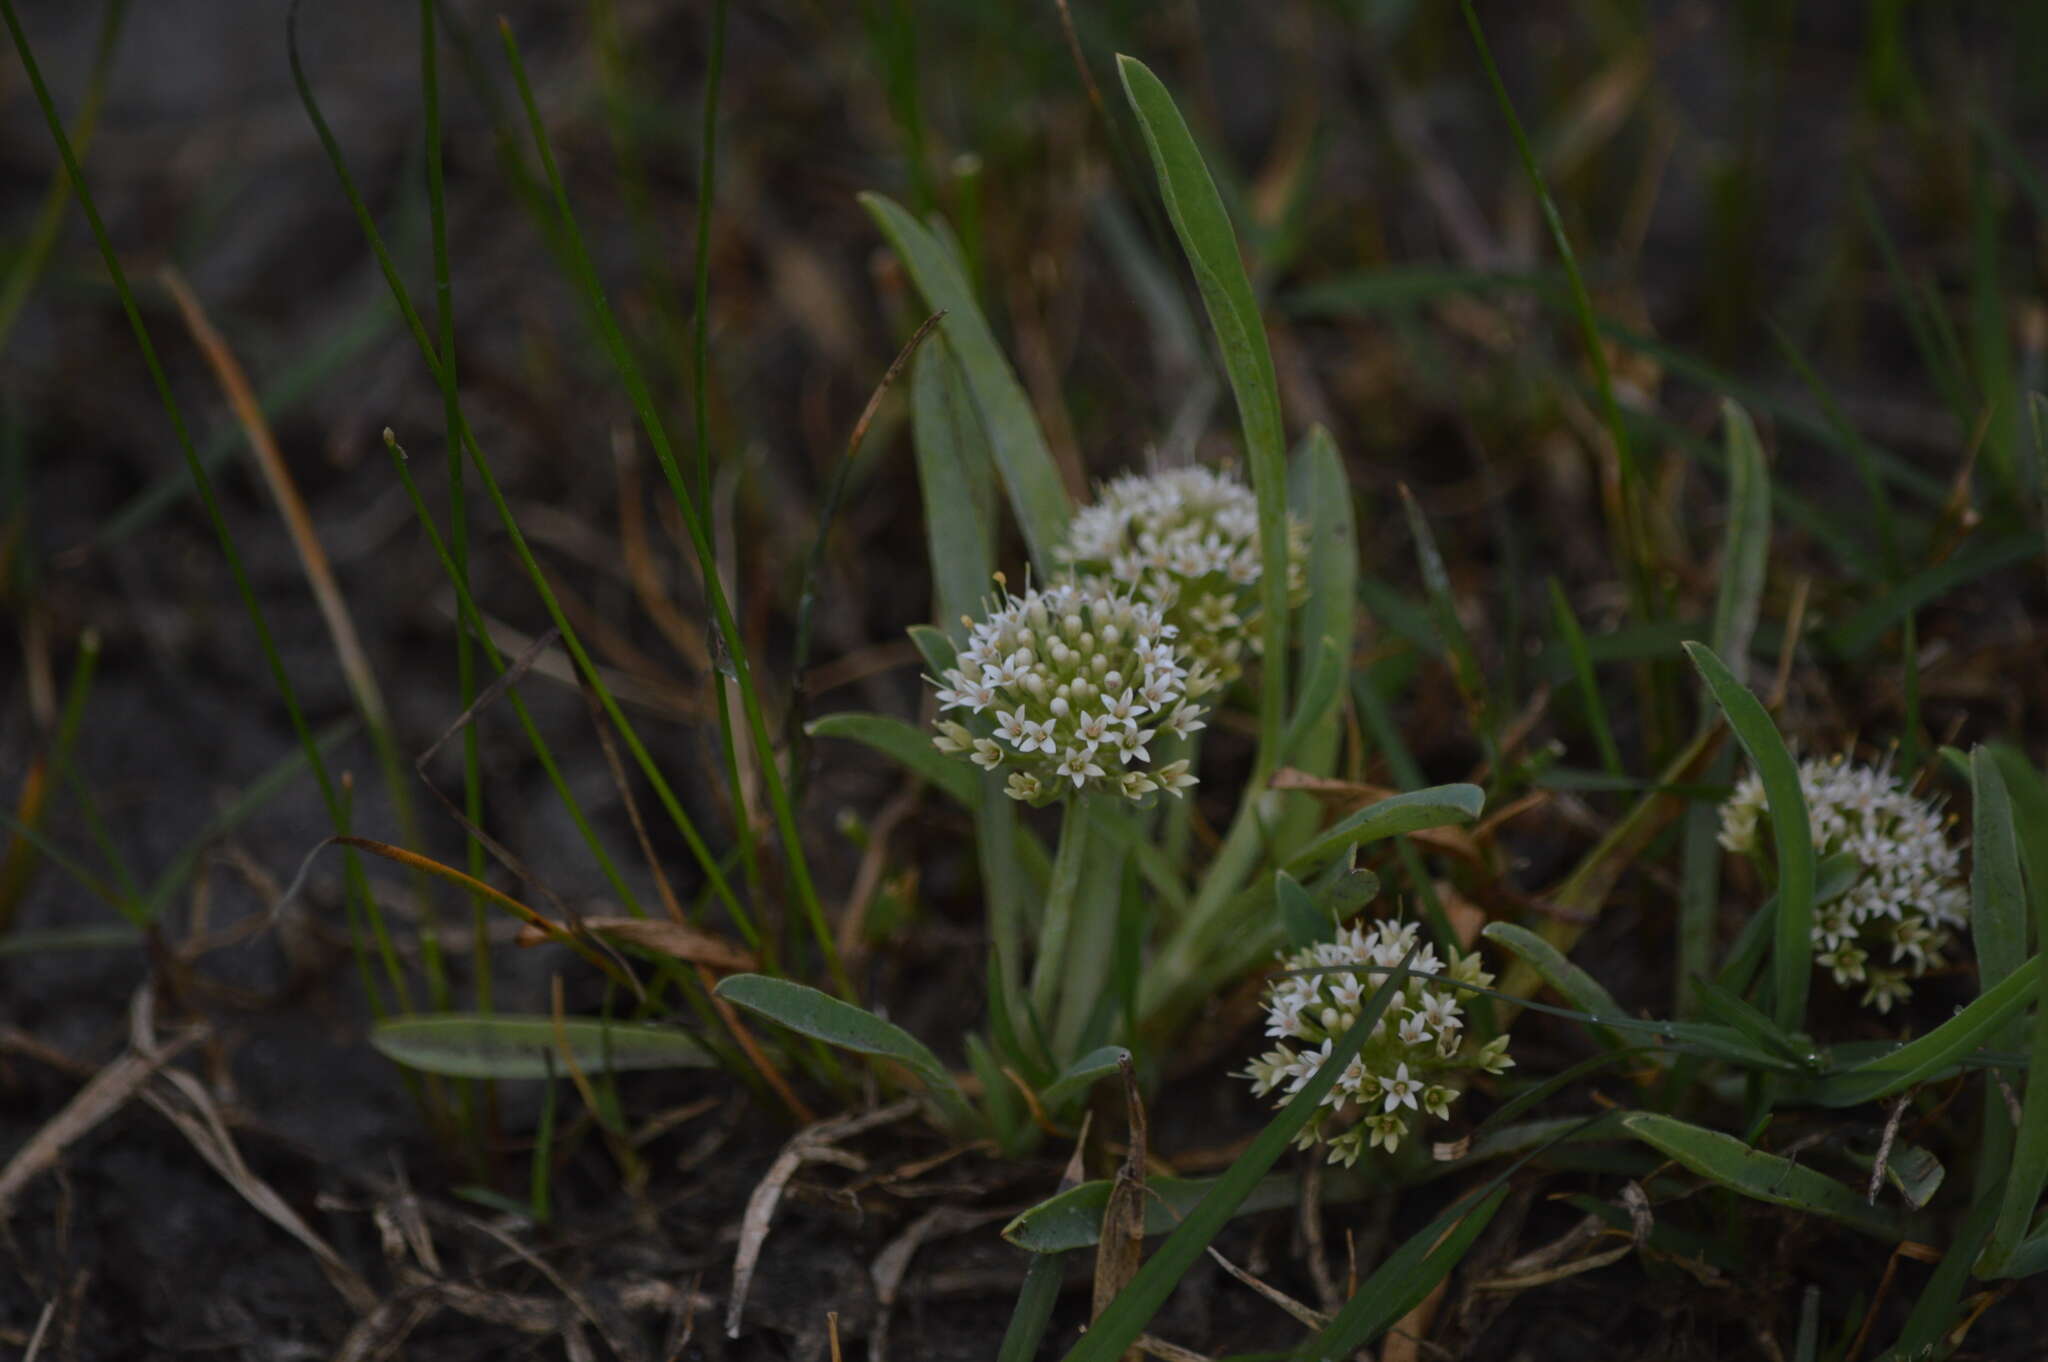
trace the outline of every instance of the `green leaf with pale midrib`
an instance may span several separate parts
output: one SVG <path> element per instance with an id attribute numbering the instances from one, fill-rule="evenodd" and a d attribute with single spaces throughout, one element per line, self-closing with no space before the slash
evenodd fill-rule
<path id="1" fill-rule="evenodd" d="M 1653 1112 L 1638 1111 L 1621 1117 L 1621 1126 L 1627 1131 L 1692 1171 L 1749 1198 L 1828 1217 L 1863 1232 L 1895 1241 L 1924 1234 L 1924 1228 L 1914 1219 L 1871 1207 L 1858 1193 L 1832 1178 L 1778 1155 L 1755 1149 L 1733 1136 Z"/>
<path id="2" fill-rule="evenodd" d="M 557 1019 L 547 1014 L 448 1014 L 399 1015 L 373 1025 L 370 1035 L 372 1045 L 388 1057 L 411 1068 L 444 1076 L 512 1080 L 568 1076 L 569 1066 L 562 1050 L 584 1073 L 707 1066 L 716 1062 L 694 1035 L 675 1027 L 649 1023 L 580 1018 Z"/>
<path id="3" fill-rule="evenodd" d="M 928 1048 L 901 1028 L 861 1008 L 796 982 L 746 973 L 721 980 L 714 995 L 807 1036 L 847 1050 L 895 1061 L 909 1069 L 924 1085 L 950 1121 L 963 1128 L 974 1123 L 973 1113 L 948 1070 Z"/>

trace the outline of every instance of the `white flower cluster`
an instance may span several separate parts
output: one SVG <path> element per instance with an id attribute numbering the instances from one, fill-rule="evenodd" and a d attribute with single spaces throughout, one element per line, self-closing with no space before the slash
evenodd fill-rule
<path id="1" fill-rule="evenodd" d="M 1838 756 L 1830 760 L 1808 759 L 1798 769 L 1816 852 L 1821 859 L 1847 852 L 1862 869 L 1845 893 L 1816 908 L 1812 935 L 1817 966 L 1828 969 L 1838 985 L 1864 984 L 1863 1004 L 1885 1012 L 1912 993 L 1907 981 L 1941 965 L 1969 913 L 1970 899 L 1961 874 L 1960 852 L 1946 837 L 1944 818 L 1935 804 L 1912 797 L 1886 767 L 1858 766 Z M 1757 851 L 1767 803 L 1761 779 L 1753 772 L 1740 781 L 1721 809 L 1720 845 L 1739 854 Z"/>
<path id="2" fill-rule="evenodd" d="M 1038 805 L 1073 791 L 1108 792 L 1139 801 L 1159 789 L 1177 795 L 1197 782 L 1183 759 L 1151 769 L 1149 743 L 1161 732 L 1183 737 L 1206 726 L 1188 688 L 1194 671 L 1175 646 L 1176 630 L 1157 607 L 1123 592 L 1064 583 L 1014 596 L 1006 590 L 982 620 L 972 625 L 968 643 L 938 683 L 941 712 L 935 746 L 990 770 L 1008 771 L 1007 794 Z M 964 711 L 966 723 L 943 716 Z"/>
<path id="3" fill-rule="evenodd" d="M 1352 1026 L 1390 967 L 1399 966 L 1414 948 L 1410 975 L 1375 1023 L 1359 1055 L 1350 1061 L 1298 1142 L 1303 1149 L 1324 1141 L 1330 1161 L 1351 1165 L 1370 1147 L 1394 1151 L 1424 1113 L 1445 1120 L 1459 1089 L 1437 1080 L 1474 1069 L 1497 1074 L 1512 1066 L 1505 1034 L 1475 1048 L 1467 1048 L 1458 990 L 1444 980 L 1486 987 L 1494 981 L 1475 953 L 1452 953 L 1447 966 L 1429 944 L 1416 948 L 1418 929 L 1413 923 L 1382 923 L 1347 927 L 1333 940 L 1281 956 L 1286 971 L 1320 971 L 1285 975 L 1269 984 L 1264 1002 L 1269 1034 L 1280 1042 L 1245 1070 L 1258 1096 L 1281 1089 L 1283 1106 L 1317 1074 L 1338 1039 Z"/>
<path id="4" fill-rule="evenodd" d="M 1095 503 L 1076 512 L 1058 556 L 1080 575 L 1105 577 L 1158 607 L 1182 632 L 1182 651 L 1204 666 L 1190 676 L 1189 693 L 1196 698 L 1237 678 L 1247 642 L 1256 649 L 1258 634 L 1249 624 L 1256 617 L 1262 565 L 1256 498 L 1250 488 L 1226 474 L 1197 466 L 1119 477 L 1101 486 Z M 1296 604 L 1306 594 L 1307 526 L 1290 515 L 1287 534 L 1289 599 Z"/>

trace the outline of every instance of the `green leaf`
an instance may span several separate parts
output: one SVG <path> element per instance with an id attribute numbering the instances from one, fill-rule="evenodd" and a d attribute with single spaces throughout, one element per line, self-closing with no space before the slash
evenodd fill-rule
<path id="1" fill-rule="evenodd" d="M 1217 1234 L 1311 1120 L 1347 1065 L 1357 1056 L 1401 984 L 1402 975 L 1391 972 L 1367 1000 L 1356 1022 L 1339 1037 L 1313 1077 L 1287 1102 L 1103 1312 L 1077 1346 L 1066 1355 L 1068 1362 L 1112 1362 L 1130 1346 Z M 1415 956 L 1413 950 L 1400 963 L 1404 971 Z"/>
<path id="2" fill-rule="evenodd" d="M 1061 1254 L 1034 1255 L 1029 1263 L 1017 1303 L 1000 1346 L 997 1362 L 1033 1362 L 1061 1290 L 1064 1265 Z"/>
<path id="3" fill-rule="evenodd" d="M 1166 208 L 1197 281 L 1239 409 L 1251 479 L 1257 499 L 1262 552 L 1261 611 L 1263 674 L 1261 678 L 1259 772 L 1275 765 L 1285 717 L 1288 609 L 1286 561 L 1286 475 L 1283 424 L 1276 374 L 1261 314 L 1240 256 L 1237 238 L 1214 182 L 1169 91 L 1141 61 L 1120 54 L 1117 64 L 1126 95 L 1140 125 Z"/>
<path id="4" fill-rule="evenodd" d="M 1293 872 L 1322 863 L 1351 847 L 1405 833 L 1470 821 L 1479 816 L 1484 806 L 1484 792 L 1474 785 L 1461 783 L 1426 788 L 1392 796 L 1352 813 L 1332 826 L 1307 847 L 1289 859 L 1286 868 Z"/>
<path id="5" fill-rule="evenodd" d="M 2005 1136 L 2008 1173 L 2001 1204 L 1979 1270 L 1984 1275 L 2021 1275 L 2016 1261 L 2048 1176 L 2048 985 L 2036 989 L 2029 1067 L 2020 1123 L 2016 1135 Z M 1973 930 L 1980 930 L 1987 913 L 2000 923 L 2001 950 L 2024 953 L 2027 923 L 2020 904 L 2025 903 L 2012 809 L 1996 759 L 1982 747 L 1972 754 L 1973 776 L 1977 784 L 1973 854 Z M 2048 944 L 2048 898 L 2037 892 L 2031 900 L 2038 941 Z M 1986 1085 L 1986 1119 L 2007 1130 L 2001 1095 Z M 2030 802 L 2039 789 L 2024 779 L 2019 784 Z M 1979 944 L 1980 974 L 1986 971 L 1985 945 Z M 2041 841 L 2041 824 L 2032 824 L 2031 842 Z M 1994 1153 L 1987 1133 L 1981 1153 Z M 2020 972 L 2015 965 L 2007 976 Z"/>
<path id="6" fill-rule="evenodd" d="M 1712 650 L 1696 642 L 1683 645 L 1759 774 L 1766 794 L 1778 869 L 1778 912 L 1772 956 L 1774 1017 L 1781 1030 L 1794 1033 L 1802 1028 L 1810 981 L 1812 948 L 1811 931 L 1817 870 L 1815 851 L 1798 769 L 1762 703 L 1732 675 Z"/>
<path id="7" fill-rule="evenodd" d="M 564 1041 L 575 1065 L 586 1073 L 708 1066 L 716 1061 L 694 1035 L 675 1027 L 646 1023 L 564 1017 L 558 1033 L 555 1017 L 545 1014 L 521 1015 L 501 1013 L 487 1016 L 470 1014 L 423 1014 L 396 1016 L 372 1025 L 370 1043 L 387 1057 L 416 1070 L 452 1077 L 499 1079 L 538 1079 L 567 1076 L 568 1068 L 561 1049 Z"/>
<path id="8" fill-rule="evenodd" d="M 1112 1185 L 1109 1180 L 1092 1180 L 1067 1189 L 1021 1213 L 1002 1230 L 1003 1237 L 1012 1244 L 1035 1254 L 1053 1254 L 1097 1244 Z M 1178 1227 L 1216 1187 L 1220 1179 L 1147 1178 L 1146 1235 L 1164 1234 Z M 1294 1174 L 1274 1174 L 1259 1180 L 1233 1213 L 1241 1215 L 1296 1205 L 1302 1183 Z M 1326 1204 L 1356 1200 L 1383 1183 L 1358 1172 L 1332 1170 L 1323 1190 Z"/>
<path id="9" fill-rule="evenodd" d="M 964 1129 L 974 1125 L 974 1114 L 946 1068 L 930 1050 L 899 1027 L 860 1008 L 805 985 L 761 975 L 745 974 L 725 978 L 715 989 L 716 996 L 802 1034 L 837 1047 L 901 1063 L 921 1081 L 952 1124 Z"/>
<path id="10" fill-rule="evenodd" d="M 1878 1100 L 1925 1081 L 1961 1062 L 1990 1038 L 2034 996 L 2042 969 L 2042 957 L 2038 955 L 1933 1031 L 1877 1057 L 1819 1080 L 1804 1095 L 1824 1106 L 1845 1107 Z"/>
<path id="11" fill-rule="evenodd" d="M 820 717 L 806 726 L 806 732 L 814 737 L 841 738 L 860 742 L 888 756 L 913 773 L 931 782 L 970 810 L 978 807 L 981 801 L 981 787 L 976 768 L 936 749 L 929 731 L 891 717 L 843 711 Z"/>
<path id="12" fill-rule="evenodd" d="M 1607 990 L 1548 941 L 1523 927 L 1505 922 L 1491 922 L 1482 931 L 1482 935 L 1526 961 L 1544 981 L 1571 1005 L 1597 1018 L 1626 1017 L 1626 1012 Z M 1589 1023 L 1598 1039 L 1609 1048 L 1621 1048 L 1622 1042 L 1611 1030 L 1596 1023 Z"/>
<path id="13" fill-rule="evenodd" d="M 1755 429 L 1745 410 L 1730 398 L 1722 403 L 1728 465 L 1730 511 L 1723 542 L 1721 573 L 1711 638 L 1715 654 L 1727 660 L 1730 673 L 1738 683 L 1746 681 L 1750 640 L 1755 628 L 1766 575 L 1771 535 L 1769 474 Z"/>
<path id="14" fill-rule="evenodd" d="M 1970 774 L 1973 792 L 1971 932 L 1977 958 L 1980 995 L 1987 992 L 2022 966 L 2027 956 L 2027 899 L 2023 889 L 2012 805 L 1996 761 L 1988 750 L 1980 746 L 1971 753 Z M 2005 1037 L 2000 1043 L 2009 1047 L 2018 1045 L 2014 1037 Z"/>
<path id="15" fill-rule="evenodd" d="M 944 631 L 964 637 L 961 618 L 975 616 L 996 565 L 994 460 L 958 363 L 942 338 L 938 343 L 921 348 L 913 361 L 911 380 L 912 436 L 925 515 L 926 540 L 932 573 L 937 620 Z"/>
<path id="16" fill-rule="evenodd" d="M 1329 938 L 1334 924 L 1331 916 L 1321 910 L 1309 893 L 1295 878 L 1284 871 L 1275 871 L 1274 882 L 1277 914 L 1287 946 L 1291 949 L 1300 949 Z"/>
<path id="17" fill-rule="evenodd" d="M 1391 1254 L 1351 1296 L 1333 1320 L 1298 1355 L 1326 1359 L 1349 1357 L 1384 1333 L 1424 1299 L 1462 1259 L 1508 1196 L 1508 1187 L 1498 1180 L 1481 1191 L 1458 1200 Z"/>
<path id="18" fill-rule="evenodd" d="M 1040 1095 L 1040 1100 L 1050 1110 L 1058 1110 L 1078 1098 L 1083 1097 L 1094 1083 L 1117 1072 L 1122 1061 L 1130 1058 L 1130 1051 L 1120 1046 L 1109 1045 L 1096 1049 L 1070 1064 Z"/>
<path id="19" fill-rule="evenodd" d="M 928 625 L 912 625 L 906 631 L 925 663 L 930 676 L 937 677 L 957 665 L 957 649 L 951 637 L 942 629 Z"/>
<path id="20" fill-rule="evenodd" d="M 1026 394 L 996 340 L 956 259 L 935 234 L 899 205 L 884 196 L 866 192 L 859 199 L 902 260 L 929 307 L 947 313 L 939 328 L 958 364 L 1035 566 L 1047 581 L 1059 565 L 1053 553 L 1064 537 L 1071 509 L 1067 493 Z"/>
<path id="21" fill-rule="evenodd" d="M 1631 1112 L 1620 1119 L 1623 1129 L 1693 1172 L 1749 1198 L 1828 1217 L 1863 1232 L 1893 1241 L 1922 1235 L 1923 1229 L 1911 1220 L 1866 1204 L 1861 1195 L 1832 1178 L 1785 1158 L 1750 1147 L 1735 1137 L 1653 1112 Z"/>

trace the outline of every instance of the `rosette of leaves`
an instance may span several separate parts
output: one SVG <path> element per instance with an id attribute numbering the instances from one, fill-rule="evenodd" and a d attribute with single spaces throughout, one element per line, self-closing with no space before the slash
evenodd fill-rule
<path id="1" fill-rule="evenodd" d="M 1457 983 L 1487 988 L 1495 976 L 1481 968 L 1478 954 L 1453 952 L 1445 962 L 1430 945 L 1417 946 L 1418 930 L 1414 923 L 1352 924 L 1335 938 L 1281 956 L 1284 973 L 1269 984 L 1264 999 L 1268 1033 L 1278 1043 L 1243 1071 L 1260 1097 L 1279 1090 L 1282 1107 L 1315 1076 L 1385 975 L 1414 951 L 1398 995 L 1377 1020 L 1367 1041 L 1322 1100 L 1322 1108 L 1297 1139 L 1302 1149 L 1322 1143 L 1331 1162 L 1351 1165 L 1372 1148 L 1395 1152 L 1426 1118 L 1447 1119 L 1465 1072 L 1498 1073 L 1513 1065 L 1505 1034 L 1480 1046 L 1469 1043 Z"/>
<path id="2" fill-rule="evenodd" d="M 1839 987 L 1863 986 L 1860 1002 L 1882 1013 L 1911 996 L 1909 981 L 1943 965 L 1969 915 L 1970 895 L 1961 872 L 1961 854 L 1947 835 L 1948 820 L 1935 802 L 1914 797 L 1887 767 L 1856 764 L 1839 757 L 1802 761 L 1798 773 L 1818 857 L 1849 855 L 1860 869 L 1844 893 L 1816 907 L 1812 931 L 1816 967 L 1826 970 Z M 1740 780 L 1720 811 L 1720 845 L 1739 854 L 1760 855 L 1767 837 L 1766 797 L 1761 778 L 1753 771 Z"/>

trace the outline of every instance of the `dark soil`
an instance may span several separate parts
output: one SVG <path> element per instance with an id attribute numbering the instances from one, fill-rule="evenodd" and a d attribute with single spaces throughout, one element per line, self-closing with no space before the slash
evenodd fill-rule
<path id="1" fill-rule="evenodd" d="M 850 1141 L 861 1169 L 809 1164 L 789 1184 L 734 1339 L 723 1327 L 743 1208 L 793 1128 L 717 1071 L 635 1076 L 620 1089 L 635 1122 L 682 1113 L 651 1141 L 637 1192 L 597 1138 L 574 1130 L 554 1187 L 557 1215 L 537 1228 L 455 1190 L 482 1179 L 521 1194 L 536 1084 L 501 1091 L 503 1140 L 479 1170 L 449 1155 L 404 1079 L 364 1042 L 368 1018 L 340 906 L 340 853 L 320 853 L 302 900 L 268 920 L 282 887 L 331 829 L 312 785 L 299 780 L 210 846 L 144 946 L 0 954 L 0 1158 L 12 1157 L 122 1051 L 146 989 L 161 1040 L 194 1025 L 207 1037 L 175 1063 L 199 1079 L 250 1171 L 333 1248 L 381 1304 L 352 1304 L 318 1262 L 142 1099 L 73 1141 L 0 1215 L 0 1353 L 78 1359 L 873 1357 L 878 1254 L 936 1208 L 955 1208 L 912 1260 L 888 1320 L 889 1355 L 940 1362 L 994 1357 L 1022 1276 L 995 1214 L 1031 1205 L 1056 1188 L 1067 1150 L 1006 1162 L 901 1121 Z M 225 452 L 214 469 L 229 526 L 315 729 L 346 717 L 351 702 L 290 543 L 236 427 L 153 272 L 173 263 L 264 393 L 410 753 L 426 749 L 458 713 L 451 602 L 378 439 L 391 427 L 434 503 L 446 505 L 439 395 L 395 313 L 291 88 L 282 5 L 135 5 L 88 174 L 200 448 Z M 1960 296 L 1968 274 L 1967 193 L 1947 154 L 1967 140 L 1921 108 L 1915 138 L 1869 150 L 1862 5 L 1811 6 L 1760 32 L 1715 6 L 1649 6 L 1658 63 L 1651 94 L 1680 150 L 1633 243 L 1615 227 L 1654 141 L 1641 119 L 1560 186 L 1608 307 L 1806 406 L 1762 316 L 1785 316 L 1829 344 L 1821 360 L 1859 421 L 1922 470 L 1952 479 L 1970 434 L 1952 429 L 1859 232 L 1849 185 L 1859 157 L 1896 217 L 1912 267 Z M 95 630 L 104 649 L 75 763 L 109 838 L 144 880 L 163 870 L 239 791 L 294 750 L 290 725 L 90 241 L 74 213 L 0 369 L 0 437 L 27 470 L 0 522 L 19 527 L 23 565 L 6 583 L 22 663 L 0 674 L 0 779 L 10 801 L 46 736 L 36 692 L 70 675 L 77 639 Z M 770 681 L 785 696 L 797 583 L 830 469 L 906 326 L 919 318 L 905 282 L 852 196 L 875 186 L 908 197 L 899 123 L 853 8 L 735 6 L 712 243 L 712 435 L 724 467 L 741 471 L 719 517 Z M 1282 165 L 1316 114 L 1314 191 L 1300 207 L 1289 286 L 1379 261 L 1525 267 L 1551 260 L 1510 149 L 1456 25 L 1372 57 L 1371 24 L 1314 3 L 1148 9 L 1142 17 L 1073 5 L 1106 95 L 1115 98 L 1105 42 L 1135 45 L 1215 134 L 1214 155 L 1251 170 Z M 1413 483 L 1444 541 L 1488 669 L 1531 669 L 1547 574 L 1558 573 L 1595 626 L 1619 616 L 1592 465 L 1557 394 L 1578 371 L 1569 333 L 1498 312 L 1525 329 L 1503 346 L 1455 314 L 1398 323 L 1274 316 L 1290 427 L 1329 422 L 1347 453 L 1365 513 L 1366 568 L 1407 591 L 1417 582 L 1395 483 Z M 932 9 L 921 35 L 930 164 L 973 151 L 988 169 L 980 189 L 983 292 L 1062 451 L 1107 474 L 1167 437 L 1203 354 L 1153 330 L 1089 214 L 1119 164 L 1078 84 L 1051 6 Z M 688 712 L 635 718 L 694 819 L 727 828 L 708 676 L 676 657 L 636 602 L 619 551 L 614 437 L 632 414 L 502 168 L 485 105 L 461 68 L 444 74 L 458 348 L 467 410 L 551 573 L 610 626 L 604 662 L 682 698 Z M 1866 1359 L 1902 1325 L 1932 1268 L 1751 1206 L 1772 1259 L 1712 1282 L 1638 1257 L 1496 1299 L 1470 1286 L 1577 1223 L 1557 1196 L 1620 1195 L 1620 1179 L 1536 1166 L 1456 1280 L 1422 1355 L 1545 1360 L 1766 1357 L 1790 1344 L 1807 1287 L 1823 1300 L 1823 1345 L 1848 1334 L 1881 1292 Z M 650 337 L 664 297 L 686 295 L 708 6 L 619 3 L 648 189 L 657 288 L 608 134 L 589 15 L 540 2 L 452 8 L 498 101 L 510 97 L 489 19 L 506 11 L 519 35 L 614 301 Z M 396 0 L 341 6 L 308 0 L 300 40 L 321 99 L 417 298 L 428 296 L 415 12 Z M 951 1059 L 979 1014 L 982 979 L 969 830 L 950 808 L 922 800 L 897 832 L 889 868 L 910 905 L 866 967 L 865 991 Z M 1964 744 L 2003 736 L 2041 755 L 2042 582 L 2035 563 L 1943 596 L 1920 620 L 1929 734 Z M 816 661 L 896 644 L 929 614 L 922 516 L 898 416 L 885 414 L 834 529 L 823 582 Z M 568 903 L 597 910 L 610 891 L 506 712 L 480 720 L 488 827 Z M 1967 89 L 2037 152 L 2048 132 L 2025 43 L 2041 36 L 1981 5 L 1912 28 L 1923 107 Z M 1155 1149 L 1186 1171 L 1214 1167 L 1259 1121 L 1223 1013 L 1200 1067 L 1175 1075 L 1154 1104 Z M 1562 115 L 1604 73 L 1577 10 L 1549 4 L 1488 16 L 1511 83 L 1527 106 Z M 1669 1010 L 1668 884 L 1630 881 L 1578 955 L 1627 1005 Z M 1206 1261 L 1186 1279 L 1152 1332 L 1212 1356 L 1291 1347 L 1301 1327 Z M 829 903 L 852 883 L 858 853 L 841 814 L 873 820 L 901 783 L 843 744 L 813 751 L 804 813 Z M 1786 727 L 1818 744 L 1897 730 L 1903 705 L 1895 648 L 1882 666 L 1796 669 Z M 587 711 L 574 692 L 541 678 L 521 690 L 616 851 L 634 844 Z M 18 60 L 0 66 L 0 225 L 22 241 L 54 161 Z M 1361 1272 L 1443 1204 L 1437 1192 L 1325 1209 L 1322 1230 L 1340 1286 L 1354 1239 Z M 1663 464 L 1673 536 L 1698 554 L 1671 589 L 1710 609 L 1719 482 L 1673 457 Z M 1402 719 L 1432 778 L 1461 779 L 1477 754 L 1448 678 L 1427 671 Z M 1265 1214 L 1234 1224 L 1217 1246 L 1233 1261 L 1303 1301 L 1319 1302 L 1293 1217 Z M 22 5 L 46 75 L 68 114 L 84 86 L 99 16 L 91 5 Z M 1499 258 L 1476 262 L 1416 174 L 1419 146 L 1384 114 L 1410 100 Z M 502 536 L 477 507 L 478 595 L 494 618 L 530 638 L 546 624 Z M 543 1010 L 559 969 L 572 1011 L 600 996 L 572 956 L 501 945 L 499 1005 Z M 1988 1359 L 2038 1356 L 2048 1290 L 2024 1283 L 1989 1310 L 1967 1340 Z M 886 654 L 811 704 L 915 716 L 921 689 L 908 653 Z M 56 869 L 46 866 L 11 930 L 20 937 L 116 920 Z M 1819 504 L 1858 484 L 1811 438 L 1765 424 L 1787 485 Z M 2019 317 L 2039 323 L 2040 221 L 2012 205 L 2002 234 Z M 367 742 L 343 741 L 333 764 L 351 773 L 365 835 L 403 841 Z M 1531 892 L 1551 883 L 1589 839 L 1562 819 L 1528 834 L 1515 882 Z M 1524 1072 L 1548 1073 L 1591 1053 L 1578 1030 L 1532 1018 L 1517 1037 Z M 1714 395 L 1656 371 L 1623 375 L 1648 386 L 1676 424 L 1712 433 Z M 1818 573 L 1815 608 L 1832 609 L 1827 558 L 1788 529 L 1773 581 Z M 418 850 L 458 862 L 461 830 L 422 797 Z M 1086 1322 L 1087 1269 L 1080 1254 L 1051 1335 L 1063 1349 Z M 57 840 L 99 868 L 81 805 L 67 794 Z M 689 429 L 685 372 L 655 375 L 673 430 Z M 1227 453 L 1234 433 L 1227 393 L 1205 414 L 1203 448 Z M 412 884 L 394 866 L 370 870 L 383 900 L 408 918 Z M 652 460 L 627 506 L 660 542 Z M 1747 124 L 1746 81 L 1778 80 L 1767 128 Z M 1558 1113 L 1625 1098 L 1619 1080 L 1592 1079 Z M 673 835 L 656 847 L 685 896 L 695 873 Z M 1755 178 L 1733 185 L 1718 157 L 1748 146 Z M 667 568 L 685 612 L 701 610 L 686 568 Z M 1827 294 L 1811 285 L 1838 267 L 1857 282 Z M 636 892 L 654 894 L 634 856 L 620 856 Z"/>

